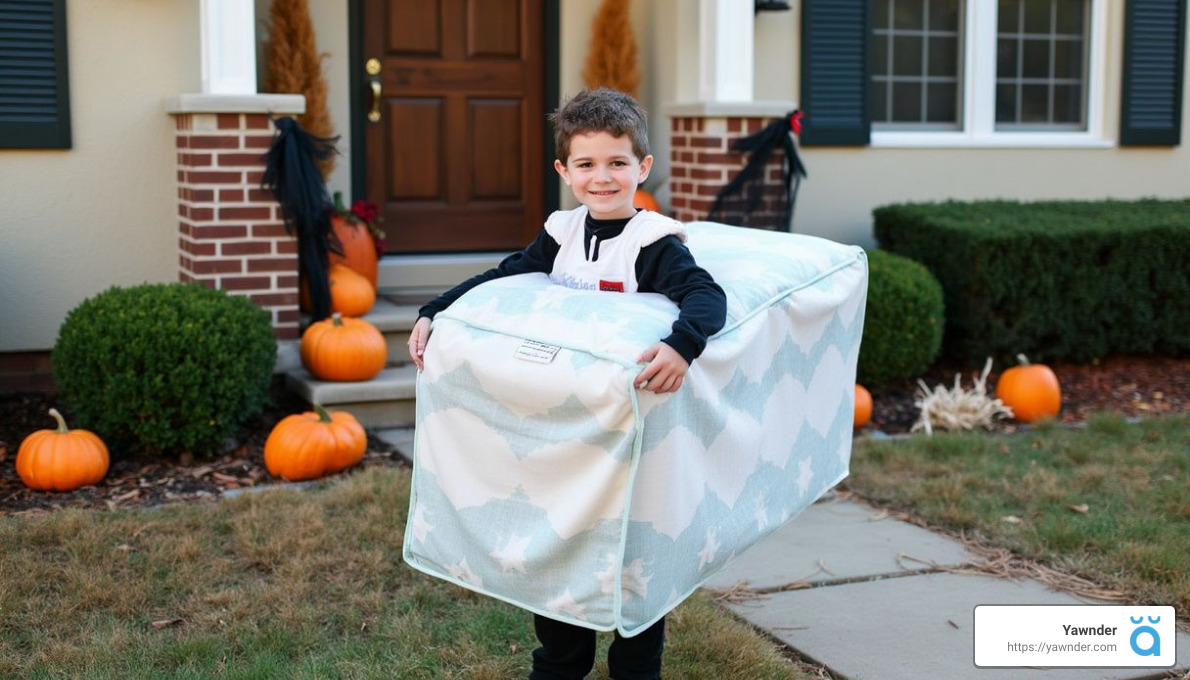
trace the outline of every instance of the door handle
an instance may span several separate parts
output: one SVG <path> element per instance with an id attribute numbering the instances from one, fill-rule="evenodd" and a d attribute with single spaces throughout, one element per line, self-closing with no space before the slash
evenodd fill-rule
<path id="1" fill-rule="evenodd" d="M 372 100 L 370 109 L 367 115 L 369 121 L 374 123 L 380 121 L 381 117 L 380 108 L 380 104 L 382 93 L 382 86 L 379 78 L 371 78 L 370 85 L 372 96 Z"/>
<path id="2" fill-rule="evenodd" d="M 379 59 L 371 58 L 366 61 L 365 68 L 366 72 L 371 76 L 369 82 L 372 98 L 370 109 L 367 115 L 369 121 L 374 123 L 380 121 L 381 117 L 380 108 L 380 104 L 382 96 L 382 87 L 380 79 L 377 77 L 381 70 L 381 63 Z"/>

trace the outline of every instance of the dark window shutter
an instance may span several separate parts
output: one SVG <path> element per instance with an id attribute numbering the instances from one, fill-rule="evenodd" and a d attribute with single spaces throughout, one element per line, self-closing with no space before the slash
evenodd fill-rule
<path id="1" fill-rule="evenodd" d="M 71 142 L 67 61 L 65 0 L 0 0 L 0 148 L 70 148 Z"/>
<path id="2" fill-rule="evenodd" d="M 1187 12 L 1185 0 L 1127 0 L 1126 5 L 1120 139 L 1120 145 L 1179 145 L 1184 75 L 1183 71 Z"/>
<path id="3" fill-rule="evenodd" d="M 799 141 L 804 145 L 868 145 L 870 138 L 870 115 L 868 109 L 868 47 L 870 32 L 869 0 L 802 0 L 801 77 L 800 107 L 804 113 L 803 128 Z"/>

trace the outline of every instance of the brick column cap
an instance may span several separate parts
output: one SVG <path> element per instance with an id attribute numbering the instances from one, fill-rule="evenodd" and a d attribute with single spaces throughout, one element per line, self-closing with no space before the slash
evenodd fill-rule
<path id="1" fill-rule="evenodd" d="M 293 94 L 263 94 L 233 95 L 190 93 L 185 93 L 168 97 L 165 101 L 166 111 L 171 114 L 213 113 L 286 114 L 304 114 L 306 107 L 305 95 Z"/>
<path id="2" fill-rule="evenodd" d="M 779 117 L 796 108 L 797 104 L 793 101 L 773 100 L 764 100 L 760 101 L 736 102 L 705 102 L 675 103 L 663 107 L 662 114 L 674 118 L 762 118 Z"/>

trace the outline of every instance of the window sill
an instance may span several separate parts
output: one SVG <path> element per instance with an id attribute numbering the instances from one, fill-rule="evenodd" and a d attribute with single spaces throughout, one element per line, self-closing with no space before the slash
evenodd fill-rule
<path id="1" fill-rule="evenodd" d="M 1116 146 L 1114 140 L 1106 139 L 1086 133 L 1010 132 L 977 135 L 955 132 L 874 132 L 870 135 L 870 146 L 876 148 L 950 148 L 1045 149 L 1110 149 Z"/>

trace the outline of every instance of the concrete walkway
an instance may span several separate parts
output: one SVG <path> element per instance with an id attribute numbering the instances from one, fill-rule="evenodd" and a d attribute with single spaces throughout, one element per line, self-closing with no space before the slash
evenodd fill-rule
<path id="1" fill-rule="evenodd" d="M 739 590 L 745 580 L 749 590 L 725 605 L 745 620 L 783 642 L 807 660 L 826 667 L 838 677 L 853 680 L 918 680 L 922 678 L 1020 680 L 1047 678 L 1077 680 L 1170 678 L 1169 669 L 1021 668 L 976 668 L 973 658 L 973 611 L 978 604 L 1043 604 L 1062 605 L 1096 603 L 1064 592 L 1055 592 L 1036 580 L 1015 581 L 991 576 L 947 573 L 936 568 L 981 562 L 957 541 L 896 519 L 856 502 L 827 500 L 820 502 L 735 560 L 707 584 L 707 588 Z M 1177 668 L 1190 669 L 1190 634 L 1177 634 Z M 809 587 L 781 590 L 796 582 L 809 582 Z"/>
<path id="2" fill-rule="evenodd" d="M 1174 676 L 1168 669 L 1096 669 L 976 668 L 973 658 L 973 615 L 977 604 L 1084 604 L 1096 602 L 1049 589 L 1037 580 L 1014 581 L 992 576 L 948 573 L 942 569 L 981 561 L 956 540 L 890 517 L 870 507 L 855 502 L 828 498 L 818 503 L 737 558 L 707 584 L 708 590 L 732 590 L 738 597 L 725 598 L 725 607 L 794 650 L 803 659 L 827 667 L 836 677 L 851 680 L 965 680 L 971 678 L 1002 680 L 1138 680 L 1180 678 L 1190 670 L 1190 634 L 1177 634 L 1177 666 L 1183 673 Z M 400 429 L 381 432 L 408 460 L 412 458 L 412 430 Z"/>

